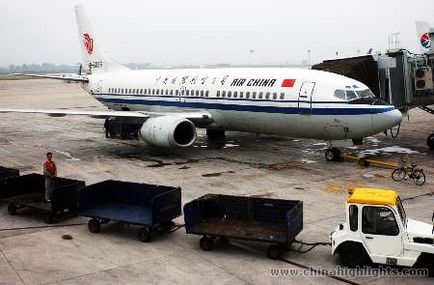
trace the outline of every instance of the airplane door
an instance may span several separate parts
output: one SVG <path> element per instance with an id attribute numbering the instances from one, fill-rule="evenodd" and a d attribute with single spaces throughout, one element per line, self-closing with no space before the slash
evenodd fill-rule
<path id="1" fill-rule="evenodd" d="M 96 92 L 98 93 L 102 93 L 102 87 L 103 81 L 101 80 L 99 80 L 97 84 Z"/>
<path id="2" fill-rule="evenodd" d="M 312 113 L 312 97 L 315 87 L 315 82 L 303 82 L 303 83 L 300 89 L 298 100 L 298 113 L 301 114 L 311 115 Z"/>

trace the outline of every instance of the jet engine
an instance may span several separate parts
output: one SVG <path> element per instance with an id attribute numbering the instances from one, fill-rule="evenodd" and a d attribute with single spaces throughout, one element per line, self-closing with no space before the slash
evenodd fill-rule
<path id="1" fill-rule="evenodd" d="M 188 147 L 196 140 L 196 129 L 194 124 L 188 119 L 168 115 L 166 116 L 156 117 L 147 119 L 140 129 L 140 137 L 149 144 L 160 147 Z"/>

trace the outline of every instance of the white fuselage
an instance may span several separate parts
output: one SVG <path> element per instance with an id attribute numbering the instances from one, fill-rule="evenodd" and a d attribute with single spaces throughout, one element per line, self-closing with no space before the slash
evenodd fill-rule
<path id="1" fill-rule="evenodd" d="M 381 105 L 363 104 L 350 104 L 347 100 L 335 96 L 335 90 L 348 90 L 359 91 L 369 89 L 365 85 L 355 80 L 339 75 L 326 72 L 304 69 L 276 68 L 230 68 L 226 69 L 181 69 L 124 71 L 89 74 L 89 82 L 83 86 L 92 96 L 111 109 L 120 110 L 163 112 L 172 112 L 201 110 L 209 113 L 215 126 L 230 130 L 281 135 L 286 136 L 329 140 L 350 139 L 358 139 L 375 134 L 398 124 L 401 119 L 401 113 L 392 106 L 385 103 Z"/>

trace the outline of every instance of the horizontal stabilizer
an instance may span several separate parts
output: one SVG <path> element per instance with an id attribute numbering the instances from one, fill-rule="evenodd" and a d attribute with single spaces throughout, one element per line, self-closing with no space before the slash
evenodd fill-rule
<path id="1" fill-rule="evenodd" d="M 40 74 L 29 74 L 19 73 L 15 73 L 12 75 L 21 76 L 25 76 L 38 78 L 42 78 L 53 79 L 70 81 L 81 82 L 86 82 L 90 81 L 86 78 L 81 76 L 73 76 L 75 77 L 64 75 L 60 75 Z"/>

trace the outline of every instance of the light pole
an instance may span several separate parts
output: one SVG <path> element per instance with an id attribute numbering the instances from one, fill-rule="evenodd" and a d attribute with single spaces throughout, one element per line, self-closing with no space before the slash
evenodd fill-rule
<path id="1" fill-rule="evenodd" d="M 308 66 L 310 70 L 311 67 L 311 50 L 309 49 L 307 50 L 308 54 Z"/>

